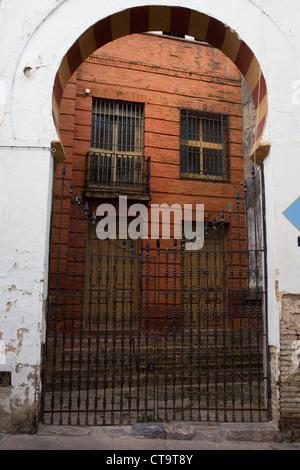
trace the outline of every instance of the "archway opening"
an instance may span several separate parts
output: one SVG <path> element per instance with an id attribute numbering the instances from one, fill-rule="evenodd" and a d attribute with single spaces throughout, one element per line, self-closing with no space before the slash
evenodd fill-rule
<path id="1" fill-rule="evenodd" d="M 67 189 L 63 174 L 59 231 L 67 225 L 72 228 L 62 242 L 64 248 L 52 267 L 54 274 L 52 320 L 54 324 L 53 345 L 48 343 L 53 368 L 51 378 L 56 375 L 60 380 L 60 420 L 66 411 L 72 422 L 74 396 L 78 393 L 78 413 L 94 414 L 97 423 L 107 423 L 108 411 L 113 424 L 117 410 L 119 422 L 132 419 L 161 419 L 160 409 L 165 409 L 165 419 L 171 417 L 195 420 L 206 412 L 209 420 L 213 394 L 215 419 L 219 420 L 219 410 L 228 419 L 227 411 L 233 412 L 232 419 L 244 419 L 247 410 L 249 420 L 253 420 L 253 408 L 254 374 L 258 385 L 257 398 L 258 416 L 268 411 L 269 402 L 263 407 L 262 375 L 261 308 L 257 278 L 258 260 L 254 259 L 255 270 L 250 270 L 250 255 L 261 256 L 260 248 L 244 249 L 246 242 L 244 235 L 247 226 L 240 227 L 240 216 L 247 212 L 237 195 L 235 206 L 219 216 L 218 222 L 212 217 L 206 227 L 205 250 L 192 256 L 176 243 L 170 251 L 158 245 L 154 248 L 144 247 L 144 251 L 121 240 L 106 243 L 96 240 L 96 219 L 83 216 L 78 197 L 74 199 L 73 186 Z M 247 46 L 229 29 L 216 20 L 185 9 L 166 7 L 149 7 L 127 10 L 102 21 L 82 35 L 65 56 L 55 81 L 54 100 L 54 115 L 57 127 L 61 100 L 67 80 L 90 53 L 113 40 L 144 31 L 173 31 L 195 37 L 220 49 L 242 72 L 250 88 L 257 115 L 256 139 L 252 152 L 256 156 L 266 117 L 259 119 L 267 101 L 266 92 L 260 95 L 265 83 L 256 59 Z M 127 123 L 134 117 L 139 122 L 139 108 L 118 107 L 118 112 L 108 109 L 107 101 L 96 102 L 93 111 L 95 126 L 101 135 L 101 125 L 109 123 L 111 139 L 123 123 L 115 125 L 115 117 L 127 113 Z M 256 369 L 252 368 L 253 355 L 250 331 L 260 330 L 256 353 Z M 207 118 L 201 114 L 187 115 L 185 110 L 181 116 L 185 125 L 195 117 L 196 127 Z M 83 373 L 87 375 L 85 386 L 87 408 L 83 411 L 80 406 Z M 52 380 L 50 414 L 55 415 L 54 403 L 57 399 L 56 382 Z M 228 406 L 228 398 L 235 400 L 238 380 L 239 391 L 238 400 L 242 409 L 236 410 L 235 402 Z M 244 291 L 250 292 L 249 285 L 254 282 L 254 299 L 243 299 Z M 124 183 L 121 170 L 110 182 Z M 115 159 L 126 162 L 131 161 L 137 156 L 122 157 L 118 154 Z M 82 237 L 78 237 L 77 223 L 84 227 Z M 192 140 L 202 142 L 201 130 Z M 251 397 L 245 408 L 245 389 Z M 82 361 L 84 349 L 88 351 L 86 363 Z M 235 346 L 239 347 L 239 360 L 234 355 Z M 145 410 L 140 407 L 141 393 L 145 404 Z M 136 402 L 136 416 L 132 411 L 132 402 Z M 75 370 L 78 365 L 80 371 L 74 382 Z M 172 280 L 173 304 L 169 295 Z M 80 246 L 82 250 L 76 250 L 84 239 L 88 244 Z M 95 150 L 96 161 L 103 156 Z M 159 267 L 155 273 L 156 263 L 162 263 L 164 268 Z M 70 362 L 67 369 L 66 357 L 70 353 Z M 108 410 L 107 399 L 112 403 L 112 410 Z M 172 399 L 168 389 L 171 383 L 173 392 Z M 117 392 L 119 407 L 114 406 Z M 78 356 L 79 363 L 74 362 L 75 351 Z M 206 404 L 202 403 L 206 386 Z M 62 358 L 58 369 L 56 357 Z M 243 360 L 246 356 L 250 359 L 246 366 Z M 184 370 L 190 357 L 188 373 Z M 95 409 L 90 409 L 91 400 L 95 405 Z M 70 206 L 63 209 L 64 200 Z M 197 394 L 198 406 L 193 403 Z M 250 203 L 246 196 L 242 203 Z M 232 230 L 236 241 L 232 244 Z M 256 196 L 254 183 L 252 197 Z M 106 141 L 106 151 L 111 143 Z M 234 369 L 239 363 L 239 373 Z M 95 376 L 91 366 L 96 366 Z M 248 325 L 248 337 L 244 334 Z"/>
<path id="2" fill-rule="evenodd" d="M 244 41 L 228 26 L 214 18 L 199 12 L 187 8 L 170 6 L 146 6 L 130 8 L 114 14 L 101 20 L 92 26 L 81 35 L 67 52 L 62 61 L 56 76 L 53 91 L 53 116 L 56 128 L 59 134 L 59 113 L 62 96 L 69 79 L 82 62 L 96 50 L 106 44 L 116 39 L 130 34 L 151 31 L 169 31 L 190 36 L 206 42 L 219 49 L 235 64 L 244 77 L 252 96 L 256 112 L 256 118 L 255 141 L 249 157 L 258 164 L 269 154 L 269 144 L 260 145 L 267 118 L 268 104 L 266 82 L 257 59 L 252 51 Z"/>

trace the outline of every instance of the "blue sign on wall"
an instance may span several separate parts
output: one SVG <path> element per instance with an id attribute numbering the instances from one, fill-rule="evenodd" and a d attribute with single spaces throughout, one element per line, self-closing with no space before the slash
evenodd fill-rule
<path id="1" fill-rule="evenodd" d="M 300 196 L 296 201 L 287 208 L 283 213 L 288 220 L 300 231 Z"/>

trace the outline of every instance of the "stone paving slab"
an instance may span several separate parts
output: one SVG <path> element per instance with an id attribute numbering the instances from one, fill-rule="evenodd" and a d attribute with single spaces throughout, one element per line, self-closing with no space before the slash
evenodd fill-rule
<path id="1" fill-rule="evenodd" d="M 173 453 L 195 452 L 203 450 L 300 450 L 300 443 L 279 442 L 279 435 L 269 422 L 261 425 L 241 424 L 222 424 L 218 425 L 181 423 L 148 423 L 143 426 L 95 427 L 52 426 L 44 425 L 40 427 L 37 433 L 33 435 L 25 434 L 0 434 L 0 450 L 91 450 L 114 451 L 132 451 L 136 454 L 140 451 L 156 452 L 157 451 Z"/>

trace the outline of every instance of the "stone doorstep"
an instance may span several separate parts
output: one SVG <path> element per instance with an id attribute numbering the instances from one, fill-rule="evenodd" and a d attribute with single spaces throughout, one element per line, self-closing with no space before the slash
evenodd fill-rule
<path id="1" fill-rule="evenodd" d="M 218 442 L 222 441 L 257 442 L 272 442 L 278 443 L 283 441 L 287 442 L 291 442 L 291 436 L 286 436 L 283 440 L 280 433 L 271 422 L 265 423 L 222 423 L 218 424 L 202 423 L 197 424 L 183 423 L 138 423 L 131 426 L 103 427 L 58 426 L 42 425 L 37 434 L 42 435 L 83 437 L 95 435 L 96 436 L 102 435 L 112 438 L 125 438 L 130 436 L 142 439 L 161 439 L 174 440 Z"/>
<path id="2" fill-rule="evenodd" d="M 193 425 L 186 423 L 170 423 L 166 424 L 160 423 L 137 423 L 131 427 L 131 436 L 142 438 L 153 439 L 193 440 L 217 442 L 218 441 L 269 442 L 280 442 L 281 438 L 279 432 L 272 423 L 222 423 L 218 425 L 203 424 Z"/>

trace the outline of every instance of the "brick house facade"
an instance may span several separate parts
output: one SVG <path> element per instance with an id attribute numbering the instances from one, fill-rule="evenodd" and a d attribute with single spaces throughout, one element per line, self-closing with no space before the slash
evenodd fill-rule
<path id="1" fill-rule="evenodd" d="M 67 156 L 65 163 L 67 181 L 72 179 L 77 192 L 81 192 L 83 205 L 87 200 L 90 214 L 102 203 L 114 204 L 118 215 L 118 195 L 128 195 L 128 205 L 140 202 L 150 205 L 192 204 L 194 212 L 197 204 L 204 204 L 206 221 L 211 227 L 214 217 L 217 223 L 221 223 L 221 209 L 228 218 L 229 204 L 234 205 L 237 192 L 243 197 L 244 169 L 242 122 L 242 94 L 240 73 L 233 63 L 219 51 L 204 43 L 165 35 L 147 34 L 128 36 L 112 42 L 99 50 L 85 61 L 71 79 L 66 89 L 62 103 L 60 121 L 60 134 Z M 122 188 L 121 180 L 114 181 L 132 156 L 125 152 L 119 152 L 120 169 L 115 162 L 108 170 L 107 158 L 111 159 L 110 149 L 101 157 L 106 159 L 101 168 L 90 168 L 93 163 L 91 159 L 99 156 L 100 149 L 92 150 L 93 122 L 92 115 L 97 113 L 94 103 L 108 116 L 106 122 L 114 118 L 112 109 L 115 103 L 122 104 L 124 112 L 130 112 L 130 108 L 139 106 L 142 118 L 139 132 L 142 136 L 140 159 L 144 162 L 137 173 L 144 178 L 144 184 L 136 189 Z M 186 142 L 182 136 L 182 129 L 194 116 L 195 122 L 191 126 L 197 126 L 203 116 L 212 120 L 211 131 L 216 133 L 222 125 L 227 149 L 223 151 L 223 169 L 220 173 L 217 167 L 205 172 L 196 166 L 189 171 L 182 170 L 182 141 Z M 95 185 L 90 173 L 96 170 L 110 175 L 104 186 Z M 236 228 L 232 236 L 233 249 L 237 248 L 240 241 L 245 249 L 245 230 L 239 234 Z M 156 240 L 141 240 L 141 245 L 136 244 L 135 252 L 149 242 L 150 248 L 155 249 Z M 161 248 L 173 248 L 173 240 L 161 240 Z M 221 276 L 221 259 L 217 258 L 218 270 Z M 191 166 L 196 157 L 200 160 L 200 156 L 191 154 Z M 57 216 L 53 224 L 58 223 L 59 205 L 57 201 Z M 195 136 L 190 139 L 199 139 L 196 131 L 191 129 Z M 213 258 L 209 269 L 213 272 Z M 104 148 L 108 149 L 110 144 L 104 143 Z M 151 234 L 149 214 L 149 239 Z M 233 282 L 238 283 L 238 274 Z M 208 142 L 208 146 L 218 146 Z M 162 232 L 161 226 L 159 232 L 161 238 Z"/>

